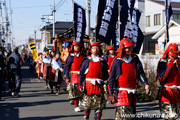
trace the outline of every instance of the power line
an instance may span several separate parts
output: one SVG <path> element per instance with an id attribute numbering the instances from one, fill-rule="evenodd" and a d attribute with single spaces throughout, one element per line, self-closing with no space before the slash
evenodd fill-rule
<path id="1" fill-rule="evenodd" d="M 36 31 L 37 31 L 42 27 L 43 23 L 42 23 Z"/>
<path id="2" fill-rule="evenodd" d="M 58 1 L 60 2 L 54 7 L 57 7 L 62 1 L 63 0 Z"/>
<path id="3" fill-rule="evenodd" d="M 67 1 L 65 0 L 55 9 L 57 10 Z"/>
<path id="4" fill-rule="evenodd" d="M 13 9 L 17 9 L 30 8 L 35 8 L 46 7 L 50 7 L 50 5 L 45 5 L 47 6 L 32 6 L 20 7 L 13 7 Z"/>

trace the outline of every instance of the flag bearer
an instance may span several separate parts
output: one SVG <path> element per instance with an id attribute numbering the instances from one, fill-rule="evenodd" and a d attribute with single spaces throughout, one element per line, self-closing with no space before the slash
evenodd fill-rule
<path id="1" fill-rule="evenodd" d="M 117 57 L 114 60 L 112 64 L 112 66 L 110 70 L 109 87 L 110 91 L 110 100 L 115 103 L 116 107 L 116 111 L 115 116 L 117 120 L 125 118 L 128 119 L 132 119 L 135 117 L 136 109 L 136 93 L 137 79 L 140 78 L 142 79 L 140 79 L 145 86 L 146 93 L 150 92 L 149 91 L 149 87 L 148 82 L 146 77 L 141 63 L 138 57 L 134 54 L 133 53 L 134 42 L 132 42 L 129 38 L 125 38 L 120 41 L 120 48 L 118 51 Z M 128 118 L 129 117 L 121 116 L 123 115 L 132 115 L 132 116 Z"/>
<path id="2" fill-rule="evenodd" d="M 162 58 L 160 60 L 158 64 L 157 73 L 157 75 L 161 85 L 160 92 L 159 101 L 161 116 L 164 119 L 177 119 L 180 112 L 180 62 L 178 56 L 180 52 L 179 50 L 178 52 L 178 48 L 177 44 L 173 43 L 170 43 Z"/>
<path id="3" fill-rule="evenodd" d="M 66 83 L 69 84 L 70 84 L 69 91 L 69 99 L 72 100 L 73 100 L 75 107 L 74 111 L 76 112 L 80 112 L 81 111 L 79 106 L 78 103 L 79 105 L 80 93 L 78 91 L 79 79 L 80 65 L 84 57 L 83 52 L 82 54 L 81 48 L 79 43 L 75 41 L 75 42 L 72 43 L 70 54 L 67 60 L 66 69 Z"/>

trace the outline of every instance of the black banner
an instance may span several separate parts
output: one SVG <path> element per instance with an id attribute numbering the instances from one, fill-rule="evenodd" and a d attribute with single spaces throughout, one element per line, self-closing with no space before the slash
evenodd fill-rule
<path id="1" fill-rule="evenodd" d="M 74 3 L 74 37 L 75 41 L 80 42 L 78 43 L 83 43 L 83 40 L 86 27 L 86 22 L 85 9 L 81 7 L 81 6 L 76 3 Z"/>
<path id="2" fill-rule="evenodd" d="M 98 18 L 96 29 L 96 39 L 108 44 L 110 44 L 110 42 L 115 31 L 116 24 L 118 17 L 118 0 L 99 0 L 98 13 L 97 19 Z"/>
<path id="3" fill-rule="evenodd" d="M 139 27 L 139 23 L 141 15 L 141 12 L 139 10 L 133 9 L 132 16 L 132 31 L 133 39 L 132 37 L 133 41 L 137 44 L 135 44 L 135 50 L 137 51 L 135 51 L 138 55 L 141 48 L 144 38 L 144 36 L 140 28 Z"/>

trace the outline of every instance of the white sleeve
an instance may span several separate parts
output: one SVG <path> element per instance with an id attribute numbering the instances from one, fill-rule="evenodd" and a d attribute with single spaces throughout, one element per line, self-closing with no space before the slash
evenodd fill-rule
<path id="1" fill-rule="evenodd" d="M 52 64 L 51 62 L 53 68 L 56 70 L 58 70 L 60 66 L 58 64 L 55 60 L 52 60 Z"/>
<path id="2" fill-rule="evenodd" d="M 49 58 L 50 59 L 46 58 L 43 57 L 43 62 L 45 63 L 49 63 L 50 64 L 51 63 L 51 59 Z"/>

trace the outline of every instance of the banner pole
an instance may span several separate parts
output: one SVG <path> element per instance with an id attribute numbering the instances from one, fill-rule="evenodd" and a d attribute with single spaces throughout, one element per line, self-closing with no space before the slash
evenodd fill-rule
<path id="1" fill-rule="evenodd" d="M 166 41 L 165 45 L 167 49 L 167 11 L 168 13 L 167 8 L 167 0 L 165 0 L 165 4 L 164 2 L 165 6 L 165 32 L 166 38 L 165 36 Z"/>
<path id="2" fill-rule="evenodd" d="M 97 28 L 98 16 L 98 12 L 99 0 L 98 1 L 97 8 L 96 21 L 96 28 Z M 95 37 L 95 42 L 97 42 L 96 37 L 95 35 L 94 39 Z"/>
<path id="3" fill-rule="evenodd" d="M 120 41 L 120 37 L 121 39 L 120 32 L 120 23 L 121 25 L 120 18 L 120 10 L 121 12 L 120 0 L 118 0 L 118 31 L 119 29 L 118 33 L 119 43 Z M 120 48 L 120 43 L 119 46 Z"/>

